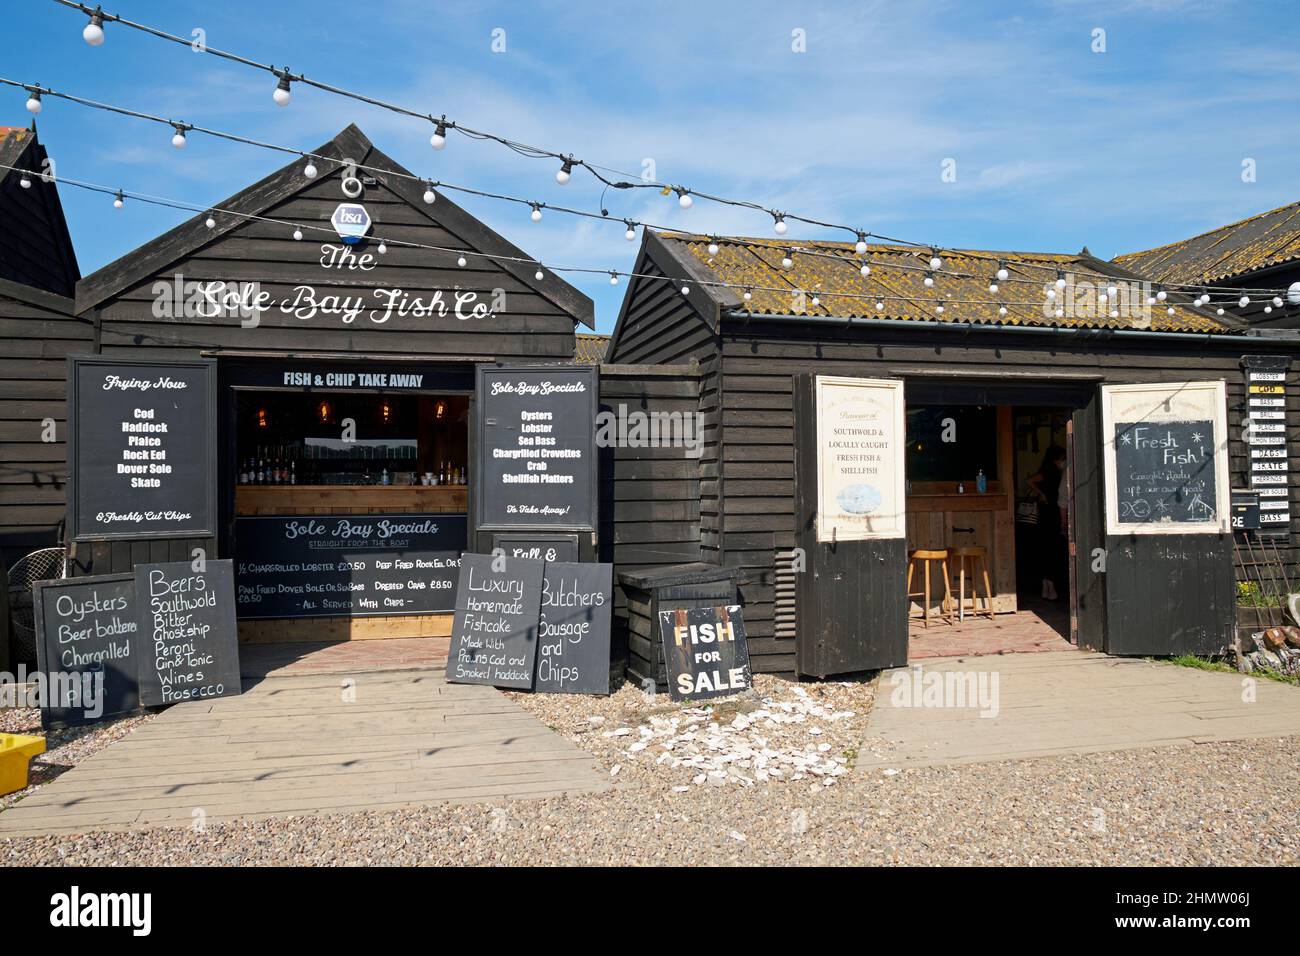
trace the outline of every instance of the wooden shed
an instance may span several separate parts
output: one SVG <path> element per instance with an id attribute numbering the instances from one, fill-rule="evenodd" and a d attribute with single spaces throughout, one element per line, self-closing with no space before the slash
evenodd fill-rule
<path id="1" fill-rule="evenodd" d="M 700 560 L 737 569 L 754 670 L 823 676 L 905 664 L 919 603 L 907 575 L 917 552 L 978 549 L 990 569 L 994 619 L 1038 603 L 1039 540 L 1027 536 L 1026 489 L 1058 441 L 1066 463 L 1048 491 L 1063 504 L 1060 608 L 1068 641 L 1117 654 L 1213 653 L 1232 639 L 1236 597 L 1230 487 L 1256 494 L 1270 544 L 1295 578 L 1289 362 L 1300 346 L 1289 333 L 1264 333 L 1175 295 L 1158 299 L 1140 276 L 1089 255 L 943 251 L 905 246 L 795 241 L 647 233 L 606 355 L 609 362 L 698 369 L 706 445 L 698 461 Z M 856 415 L 880 441 L 838 455 L 834 439 Z M 881 480 L 835 485 L 832 478 L 873 469 Z M 1197 442 L 1192 452 L 1152 447 L 1154 434 L 1166 445 Z"/>
<path id="2" fill-rule="evenodd" d="M 8 565 L 29 550 L 56 545 L 64 510 L 66 427 L 65 379 L 67 355 L 92 348 L 93 323 L 75 316 L 73 293 L 80 274 L 56 187 L 48 178 L 47 157 L 33 124 L 31 128 L 0 127 L 0 293 L 0 491 L 0 562 Z"/>

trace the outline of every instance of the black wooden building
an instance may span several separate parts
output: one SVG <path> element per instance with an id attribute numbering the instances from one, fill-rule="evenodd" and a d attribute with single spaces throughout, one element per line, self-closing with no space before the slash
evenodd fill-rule
<path id="1" fill-rule="evenodd" d="M 32 128 L 0 127 L 0 560 L 7 565 L 32 549 L 55 545 L 64 510 L 66 401 L 64 388 L 67 355 L 93 348 L 93 323 L 75 316 L 73 294 L 80 273 L 55 184 L 48 179 L 47 155 Z"/>
<path id="2" fill-rule="evenodd" d="M 1010 454 L 990 487 L 1006 498 L 993 515 L 970 514 L 977 466 L 993 472 L 994 453 L 955 476 L 914 474 L 909 460 L 906 540 L 821 542 L 816 533 L 816 423 L 811 391 L 818 375 L 903 382 L 910 444 L 913 410 L 955 406 L 1021 423 L 1049 410 L 1069 440 L 1074 525 L 1072 639 L 1081 645 L 1119 654 L 1210 653 L 1230 637 L 1235 601 L 1233 541 L 1222 514 L 1210 534 L 1107 534 L 1101 398 L 1104 385 L 1223 382 L 1229 480 L 1248 488 L 1252 454 L 1241 433 L 1248 397 L 1245 361 L 1254 355 L 1268 368 L 1284 367 L 1297 350 L 1296 340 L 1270 335 L 1174 296 L 1147 304 L 1154 291 L 1132 272 L 1088 255 L 944 251 L 939 269 L 931 269 L 932 249 L 876 245 L 859 255 L 852 244 L 647 233 L 608 350 L 607 361 L 696 371 L 707 446 L 688 477 L 699 489 L 698 509 L 689 514 L 690 539 L 673 542 L 684 558 L 736 569 L 755 670 L 823 675 L 901 664 L 907 659 L 906 553 L 931 536 L 941 546 L 959 545 L 970 532 L 995 552 L 1010 532 L 1024 474 Z M 1294 569 L 1294 481 L 1287 476 L 1273 526 L 1281 557 Z M 1283 372 L 1272 403 L 1284 412 L 1280 468 L 1295 468 L 1295 436 Z M 669 494 L 659 515 L 650 507 L 640 524 L 647 536 L 680 513 Z M 1111 284 L 1141 295 L 1112 319 Z M 913 485 L 935 477 L 928 504 Z M 1045 299 L 1059 277 L 1066 284 L 1055 300 Z"/>

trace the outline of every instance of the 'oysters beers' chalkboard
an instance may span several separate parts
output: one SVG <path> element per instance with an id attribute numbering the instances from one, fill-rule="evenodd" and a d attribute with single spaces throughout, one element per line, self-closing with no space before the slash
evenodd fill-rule
<path id="1" fill-rule="evenodd" d="M 545 568 L 540 610 L 536 681 L 534 690 L 545 693 L 609 694 L 611 608 L 612 602 L 612 564 L 547 562 Z"/>
<path id="2" fill-rule="evenodd" d="M 139 682 L 141 704 L 151 706 L 236 695 L 241 692 L 232 562 L 228 560 L 208 560 L 200 571 L 190 562 L 136 565 L 135 572 L 139 626 L 137 638 L 140 651 Z"/>
<path id="3" fill-rule="evenodd" d="M 78 540 L 155 537 L 206 537 L 216 534 L 216 499 L 215 367 L 212 361 L 172 362 L 163 361 L 135 362 L 75 356 L 69 360 L 69 466 L 72 477 L 69 502 L 73 536 Z"/>
<path id="4" fill-rule="evenodd" d="M 1154 422 L 1116 422 L 1115 429 L 1116 488 L 1119 521 L 1129 523 L 1195 522 L 1213 523 L 1217 522 L 1214 432 L 1213 423 L 1207 420 Z"/>
<path id="5" fill-rule="evenodd" d="M 39 582 L 33 588 L 38 667 L 46 681 L 45 698 L 42 702 L 42 723 L 45 729 L 91 723 L 134 711 L 138 706 L 137 666 L 139 662 L 134 574 L 128 573 Z"/>
<path id="6" fill-rule="evenodd" d="M 595 433 L 598 381 L 594 367 L 498 367 L 480 366 L 478 382 L 479 419 L 477 506 L 479 527 L 496 529 L 549 528 L 594 529 L 596 478 Z"/>
<path id="7" fill-rule="evenodd" d="M 532 686 L 538 643 L 539 610 L 545 561 L 466 553 L 461 558 L 456 603 L 447 669 L 448 682 L 481 684 L 527 690 Z"/>

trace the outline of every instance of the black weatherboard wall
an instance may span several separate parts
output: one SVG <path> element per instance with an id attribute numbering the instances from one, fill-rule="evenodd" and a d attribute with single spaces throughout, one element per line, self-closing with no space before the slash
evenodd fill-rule
<path id="1" fill-rule="evenodd" d="M 1229 468 L 1233 486 L 1247 485 L 1248 459 L 1239 424 L 1246 407 L 1243 354 L 1296 354 L 1297 343 L 1245 335 L 1130 334 L 1069 329 L 941 328 L 916 322 L 824 321 L 802 316 L 787 319 L 740 314 L 745 304 L 735 290 L 717 288 L 714 299 L 695 287 L 689 296 L 664 291 L 699 279 L 699 262 L 671 251 L 669 241 L 648 234 L 635 272 L 665 274 L 672 282 L 641 280 L 630 288 L 608 352 L 610 362 L 692 363 L 701 373 L 701 410 L 717 410 L 700 470 L 702 508 L 711 507 L 706 484 L 717 494 L 716 515 L 701 515 L 701 558 L 739 569 L 739 599 L 744 611 L 754 671 L 794 673 L 797 622 L 791 620 L 793 583 L 786 557 L 796 544 L 794 379 L 800 373 L 904 379 L 907 399 L 962 394 L 960 401 L 1073 407 L 1076 454 L 1074 478 L 1081 556 L 1103 547 L 1118 559 L 1109 572 L 1127 575 L 1119 593 L 1203 593 L 1206 579 L 1198 562 L 1180 554 L 1158 562 L 1125 552 L 1126 540 L 1104 540 L 1097 388 L 1103 383 L 1223 380 L 1227 384 Z M 1106 579 L 1079 560 L 1081 644 L 1104 650 L 1107 632 Z M 1147 601 L 1148 615 L 1127 624 L 1182 630 L 1169 602 Z M 1291 537 L 1278 542 L 1293 581 L 1297 576 L 1294 521 Z M 1297 426 L 1287 419 L 1293 455 Z M 708 381 L 719 382 L 716 393 L 707 393 Z"/>
<path id="2" fill-rule="evenodd" d="M 471 372 L 475 363 L 502 360 L 556 361 L 573 357 L 575 324 L 592 324 L 592 302 L 550 272 L 535 280 L 536 266 L 486 259 L 475 252 L 527 259 L 527 255 L 440 194 L 434 204 L 423 203 L 424 184 L 398 175 L 402 169 L 372 145 L 354 125 L 314 151 L 326 157 L 349 160 L 392 173 L 359 171 L 364 193 L 353 200 L 341 193 L 342 165 L 317 159 L 321 174 L 314 180 L 304 177 L 300 160 L 218 204 L 220 208 L 303 225 L 301 241 L 281 224 L 214 214 L 215 228 L 207 229 L 202 214 L 81 281 L 77 288 L 77 311 L 94 319 L 101 355 L 137 358 L 217 358 L 223 382 L 235 363 L 290 369 L 322 362 L 368 363 L 368 367 L 439 363 L 441 368 Z M 76 573 L 105 573 L 145 561 L 181 560 L 200 545 L 215 554 L 216 539 L 183 538 L 81 545 L 75 556 Z M 275 305 L 248 328 L 237 314 L 207 316 L 190 309 L 158 314 L 159 295 L 170 296 L 179 281 L 234 292 L 251 284 Z M 349 249 L 357 258 L 342 256 L 343 245 L 329 224 L 332 213 L 345 201 L 363 204 L 373 222 L 367 239 Z M 389 314 L 384 322 L 385 289 L 401 289 L 405 302 L 446 303 L 448 315 Z M 234 484 L 226 451 L 226 421 L 218 424 L 224 454 L 218 468 L 224 493 Z M 308 306 L 299 287 L 310 286 L 320 308 L 286 313 L 278 307 L 283 301 Z M 320 302 L 326 296 L 345 296 L 356 308 L 349 314 L 334 301 Z M 402 247 L 395 239 L 453 250 Z M 458 295 L 465 304 L 461 318 L 453 311 Z M 385 253 L 378 253 L 378 236 L 390 240 Z M 225 386 L 218 405 L 226 408 Z M 463 250 L 467 265 L 456 264 Z M 488 313 L 470 314 L 475 305 Z"/>

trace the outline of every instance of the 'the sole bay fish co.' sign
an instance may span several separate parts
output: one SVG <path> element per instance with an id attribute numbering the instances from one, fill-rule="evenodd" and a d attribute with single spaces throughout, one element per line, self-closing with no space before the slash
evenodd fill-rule
<path id="1" fill-rule="evenodd" d="M 1252 491 L 1258 495 L 1258 533 L 1271 537 L 1288 535 L 1290 527 L 1289 443 L 1287 433 L 1289 421 L 1286 403 L 1286 382 L 1290 361 L 1287 356 L 1243 356 L 1247 390 L 1247 409 L 1242 424 L 1242 436 L 1249 452 L 1249 476 Z"/>
<path id="2" fill-rule="evenodd" d="M 739 606 L 720 606 L 705 608 L 664 610 L 659 612 L 659 624 L 671 699 L 675 701 L 700 700 L 734 695 L 750 688 L 752 681 L 742 610 Z"/>
<path id="3" fill-rule="evenodd" d="M 1225 387 L 1223 381 L 1207 382 L 1102 386 L 1102 413 L 1106 483 L 1106 518 L 1108 534 L 1144 533 L 1149 534 L 1223 533 L 1229 530 L 1230 520 Z"/>
<path id="4" fill-rule="evenodd" d="M 72 485 L 68 499 L 71 533 L 75 540 L 174 537 L 208 537 L 216 534 L 216 377 L 214 361 L 124 361 L 91 356 L 69 358 L 69 466 Z"/>
<path id="5" fill-rule="evenodd" d="M 246 517 L 235 520 L 235 550 L 238 614 L 241 619 L 349 616 L 387 616 L 452 612 L 454 608 L 460 555 L 466 546 L 466 515 L 361 514 L 357 515 Z"/>

